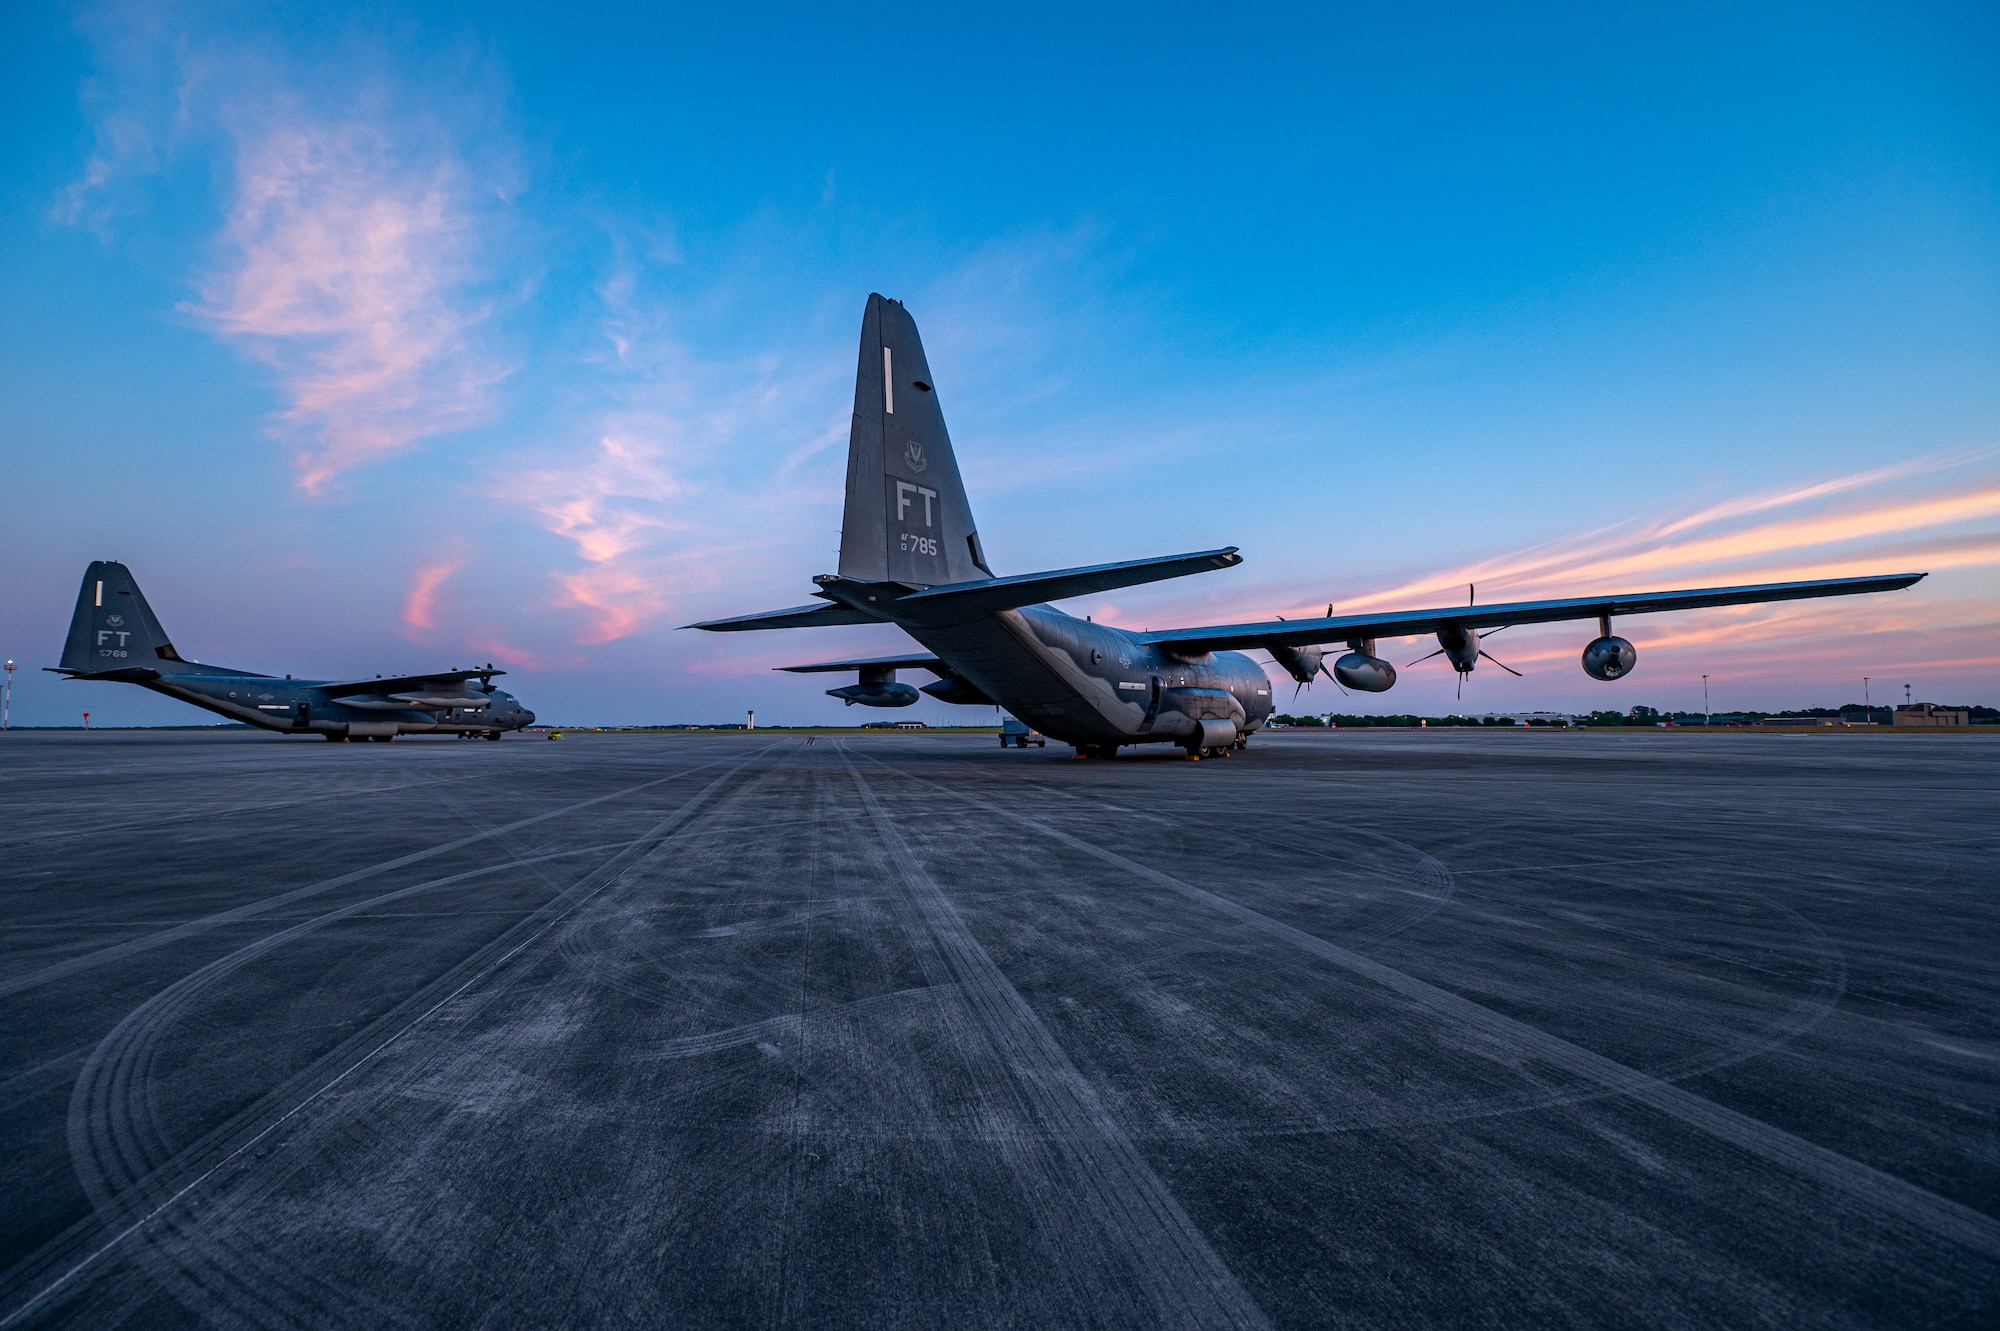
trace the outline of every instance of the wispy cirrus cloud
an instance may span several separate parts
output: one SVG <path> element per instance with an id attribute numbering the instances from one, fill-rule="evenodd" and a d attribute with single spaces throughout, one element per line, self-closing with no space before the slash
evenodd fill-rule
<path id="1" fill-rule="evenodd" d="M 201 300 L 188 308 L 203 321 L 274 368 L 290 400 L 278 421 L 278 432 L 295 450 L 302 489 L 323 492 L 344 473 L 429 438 L 476 424 L 492 411 L 493 390 L 509 370 L 479 339 L 494 306 L 477 265 L 483 209 L 472 201 L 478 187 L 441 132 L 407 134 L 385 117 L 328 117 L 283 107 L 273 120 L 248 123 L 235 132 L 233 195 L 220 243 L 227 257 L 202 281 Z"/>
<path id="2" fill-rule="evenodd" d="M 293 452 L 301 490 L 325 494 L 352 470 L 490 418 L 510 364 L 494 347 L 492 316 L 508 299 L 496 255 L 520 174 L 505 135 L 493 131 L 499 92 L 474 61 L 408 71 L 382 43 L 357 36 L 309 56 L 274 37 L 238 36 L 189 11 L 108 5 L 85 22 L 105 56 L 104 69 L 85 90 L 98 142 L 80 177 L 64 191 L 53 212 L 61 220 L 103 230 L 132 206 L 133 182 L 163 171 L 176 158 L 216 159 L 224 183 L 221 225 L 184 313 L 271 369 L 286 403 L 272 418 L 272 433 Z"/>
<path id="3" fill-rule="evenodd" d="M 1924 571 L 1924 565 L 1964 567 L 1996 562 L 1994 519 L 2000 518 L 2000 476 L 1991 472 L 1992 449 L 1975 453 L 1923 458 L 1827 480 L 1745 496 L 1684 513 L 1603 527 L 1376 589 L 1332 598 L 1336 614 L 1393 605 L 1432 604 L 1461 594 L 1468 584 L 1484 585 L 1484 600 L 1649 590 L 1659 585 L 1843 575 L 1856 572 Z M 1880 566 L 1893 554 L 1895 567 Z"/>

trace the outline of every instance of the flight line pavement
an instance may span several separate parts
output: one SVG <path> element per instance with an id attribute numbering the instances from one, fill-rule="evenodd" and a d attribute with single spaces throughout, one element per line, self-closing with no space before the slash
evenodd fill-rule
<path id="1" fill-rule="evenodd" d="M 1967 738 L 1436 732 L 1259 736 L 1245 755 L 1193 765 L 1166 753 L 1084 764 L 1057 750 L 1001 751 L 990 736 L 706 734 L 343 746 L 204 734 L 5 735 L 0 757 L 0 1326 L 1760 1326 L 1990 1325 L 2000 1318 L 2000 743 Z"/>

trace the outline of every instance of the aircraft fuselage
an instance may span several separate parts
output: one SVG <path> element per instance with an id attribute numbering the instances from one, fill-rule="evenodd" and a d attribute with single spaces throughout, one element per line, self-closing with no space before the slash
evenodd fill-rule
<path id="1" fill-rule="evenodd" d="M 417 733 L 487 735 L 523 728 L 535 719 L 512 695 L 497 689 L 485 697 L 485 706 L 415 708 L 384 699 L 329 698 L 324 689 L 331 681 L 297 680 L 249 674 L 201 674 L 129 680 L 153 691 L 263 729 L 288 733 L 348 734 L 358 737 Z"/>
<path id="2" fill-rule="evenodd" d="M 1168 654 L 1124 630 L 1079 619 L 1045 604 L 995 612 L 962 624 L 942 626 L 903 622 L 904 631 L 951 665 L 953 672 L 1012 714 L 1052 738 L 1081 747 L 1160 742 L 1188 745 L 1199 736 L 1202 721 L 1229 722 L 1238 736 L 1257 730 L 1272 713 L 1271 683 L 1261 666 L 1244 654 L 1220 651 L 1186 659 Z"/>

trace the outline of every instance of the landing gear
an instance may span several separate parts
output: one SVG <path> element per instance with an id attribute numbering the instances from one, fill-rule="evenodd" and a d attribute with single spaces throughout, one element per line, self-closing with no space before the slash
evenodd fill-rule
<path id="1" fill-rule="evenodd" d="M 1109 760 L 1116 758 L 1118 745 L 1112 744 L 1085 744 L 1076 746 L 1076 751 L 1072 760 Z"/>
<path id="2" fill-rule="evenodd" d="M 487 734 L 486 738 L 490 741 L 499 741 L 502 737 L 501 732 L 494 731 Z"/>

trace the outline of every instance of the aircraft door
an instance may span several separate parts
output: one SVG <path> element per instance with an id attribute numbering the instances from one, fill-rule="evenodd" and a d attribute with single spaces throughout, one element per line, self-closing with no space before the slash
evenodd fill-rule
<path id="1" fill-rule="evenodd" d="M 1146 714 L 1146 718 L 1149 722 L 1158 716 L 1163 699 L 1165 688 L 1165 682 L 1161 676 L 1153 675 L 1149 681 L 1149 702 Z"/>
<path id="2" fill-rule="evenodd" d="M 311 720 L 311 706 L 309 702 L 300 702 L 297 706 L 292 728 L 296 730 L 306 730 L 310 728 Z"/>

